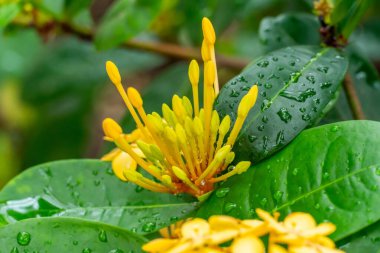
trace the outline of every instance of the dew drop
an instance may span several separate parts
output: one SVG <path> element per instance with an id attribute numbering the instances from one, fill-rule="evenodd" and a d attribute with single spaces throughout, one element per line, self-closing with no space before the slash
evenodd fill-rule
<path id="1" fill-rule="evenodd" d="M 276 191 L 273 197 L 274 197 L 275 200 L 278 201 L 282 198 L 283 194 L 283 192 L 281 191 Z"/>
<path id="2" fill-rule="evenodd" d="M 107 242 L 108 240 L 106 231 L 104 231 L 103 229 L 99 231 L 98 238 L 101 242 Z"/>
<path id="3" fill-rule="evenodd" d="M 265 78 L 263 77 L 265 76 L 261 73 L 258 73 L 258 77 L 261 79 Z"/>
<path id="4" fill-rule="evenodd" d="M 325 83 L 321 83 L 320 86 L 321 89 L 325 89 L 331 87 L 332 85 L 332 83 L 330 82 L 323 82 Z"/>
<path id="5" fill-rule="evenodd" d="M 311 115 L 309 114 L 304 114 L 301 116 L 302 120 L 307 121 L 309 121 L 311 119 Z"/>
<path id="6" fill-rule="evenodd" d="M 375 171 L 376 175 L 380 176 L 380 168 L 376 168 L 376 169 Z"/>
<path id="7" fill-rule="evenodd" d="M 240 93 L 234 89 L 232 89 L 229 96 L 232 97 L 239 97 Z"/>
<path id="8" fill-rule="evenodd" d="M 262 118 L 262 122 L 265 123 L 267 123 L 269 119 L 268 118 L 267 116 L 263 116 Z"/>
<path id="9" fill-rule="evenodd" d="M 321 67 L 318 67 L 317 69 L 318 71 L 323 73 L 327 73 L 329 69 L 329 67 L 325 66 Z"/>
<path id="10" fill-rule="evenodd" d="M 335 125 L 335 127 L 334 125 L 331 129 L 331 132 L 337 132 L 338 131 L 340 127 Z"/>
<path id="11" fill-rule="evenodd" d="M 306 108 L 302 107 L 298 110 L 303 113 L 306 112 Z"/>
<path id="12" fill-rule="evenodd" d="M 295 176 L 298 174 L 299 170 L 298 168 L 294 168 L 292 171 L 292 174 Z"/>
<path id="13" fill-rule="evenodd" d="M 106 173 L 109 175 L 114 175 L 112 168 L 110 167 L 111 168 L 107 168 Z"/>
<path id="14" fill-rule="evenodd" d="M 326 179 L 330 176 L 328 172 L 324 172 L 323 174 L 323 178 Z"/>
<path id="15" fill-rule="evenodd" d="M 29 244 L 31 240 L 31 236 L 30 233 L 26 232 L 19 232 L 17 235 L 17 241 L 19 245 L 24 246 L 28 245 Z"/>
<path id="16" fill-rule="evenodd" d="M 248 135 L 248 139 L 251 143 L 254 142 L 257 138 L 257 136 L 253 135 Z"/>
<path id="17" fill-rule="evenodd" d="M 264 87 L 267 89 L 271 89 L 272 88 L 272 84 L 267 83 L 263 85 L 265 86 Z"/>
<path id="18" fill-rule="evenodd" d="M 264 99 L 262 104 L 261 106 L 261 110 L 264 111 L 268 109 L 268 107 L 269 109 L 272 103 L 270 100 L 266 99 Z"/>
<path id="19" fill-rule="evenodd" d="M 310 75 L 306 76 L 306 78 L 310 83 L 314 84 L 315 82 L 315 77 L 313 75 Z"/>
<path id="20" fill-rule="evenodd" d="M 289 112 L 286 108 L 281 108 L 277 113 L 281 120 L 285 122 L 286 123 L 288 123 L 292 118 L 291 114 Z"/>
<path id="21" fill-rule="evenodd" d="M 224 188 L 218 188 L 220 189 L 216 190 L 216 193 L 215 193 L 218 198 L 222 198 L 224 197 L 229 193 L 230 189 L 231 188 L 226 187 Z"/>
<path id="22" fill-rule="evenodd" d="M 320 204 L 318 203 L 317 202 L 314 206 L 314 208 L 318 210 L 319 208 L 320 210 Z"/>
<path id="23" fill-rule="evenodd" d="M 231 212 L 231 211 L 237 207 L 236 203 L 228 202 L 224 205 L 224 211 L 227 213 Z"/>
<path id="24" fill-rule="evenodd" d="M 268 201 L 267 198 L 264 197 L 264 198 L 260 200 L 260 203 L 262 207 L 265 207 L 266 206 Z"/>
<path id="25" fill-rule="evenodd" d="M 145 223 L 142 227 L 142 231 L 148 233 L 153 232 L 155 230 L 156 226 L 157 225 L 153 222 L 149 222 Z"/>
<path id="26" fill-rule="evenodd" d="M 278 145 L 282 143 L 283 142 L 285 138 L 284 137 L 284 130 L 282 130 L 278 132 L 276 138 L 276 144 Z"/>
<path id="27" fill-rule="evenodd" d="M 74 246 L 78 245 L 79 242 L 75 240 L 74 239 L 73 244 Z"/>
<path id="28" fill-rule="evenodd" d="M 114 249 L 108 252 L 109 253 L 124 253 L 124 251 L 120 249 Z"/>
<path id="29" fill-rule="evenodd" d="M 82 251 L 82 253 L 90 253 L 93 251 L 89 248 L 84 248 Z"/>
<path id="30" fill-rule="evenodd" d="M 262 62 L 257 63 L 257 66 L 264 68 L 265 68 L 269 65 L 269 61 L 265 60 L 264 61 L 260 61 Z"/>
<path id="31" fill-rule="evenodd" d="M 11 253 L 19 253 L 19 251 L 17 247 L 13 247 L 10 252 Z"/>
<path id="32" fill-rule="evenodd" d="M 264 125 L 260 125 L 260 127 L 259 125 L 257 129 L 260 131 L 263 131 L 264 129 Z"/>
<path id="33" fill-rule="evenodd" d="M 136 186 L 135 188 L 135 192 L 138 193 L 144 190 L 144 188 L 140 186 Z"/>

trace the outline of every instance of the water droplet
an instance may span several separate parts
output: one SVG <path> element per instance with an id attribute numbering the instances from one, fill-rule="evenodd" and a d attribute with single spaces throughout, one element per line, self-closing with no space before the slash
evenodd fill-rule
<path id="1" fill-rule="evenodd" d="M 142 227 L 142 231 L 148 233 L 153 232 L 155 230 L 156 226 L 157 225 L 153 222 L 149 222 L 145 223 Z"/>
<path id="2" fill-rule="evenodd" d="M 375 171 L 376 175 L 380 176 L 380 168 L 378 166 Z"/>
<path id="3" fill-rule="evenodd" d="M 263 85 L 265 86 L 264 87 L 267 89 L 271 89 L 272 88 L 272 84 L 267 83 Z"/>
<path id="4" fill-rule="evenodd" d="M 101 183 L 101 181 L 99 180 L 94 180 L 94 184 L 95 186 L 99 186 Z"/>
<path id="5" fill-rule="evenodd" d="M 84 248 L 82 251 L 82 253 L 90 253 L 93 251 L 89 248 Z"/>
<path id="6" fill-rule="evenodd" d="M 19 251 L 17 247 L 13 247 L 10 252 L 11 253 L 19 253 Z"/>
<path id="7" fill-rule="evenodd" d="M 265 78 L 263 77 L 265 76 L 261 73 L 258 73 L 258 77 L 261 79 Z"/>
<path id="8" fill-rule="evenodd" d="M 281 191 L 276 191 L 273 197 L 274 197 L 275 200 L 278 201 L 282 198 L 283 194 L 283 192 Z"/>
<path id="9" fill-rule="evenodd" d="M 267 123 L 269 119 L 268 118 L 267 116 L 263 116 L 262 118 L 262 122 L 265 123 Z"/>
<path id="10" fill-rule="evenodd" d="M 263 92 L 260 92 L 260 96 L 264 97 L 268 96 L 267 95 L 265 91 L 261 91 Z"/>
<path id="11" fill-rule="evenodd" d="M 260 125 L 260 127 L 259 125 L 257 129 L 260 131 L 263 131 L 264 129 L 264 125 Z"/>
<path id="12" fill-rule="evenodd" d="M 216 196 L 220 198 L 222 198 L 226 196 L 229 192 L 230 190 L 230 188 L 226 187 L 225 188 L 221 188 L 216 191 Z"/>
<path id="13" fill-rule="evenodd" d="M 109 175 L 114 175 L 112 168 L 110 167 L 111 168 L 107 168 L 106 173 Z"/>
<path id="14" fill-rule="evenodd" d="M 330 82 L 325 82 L 320 84 L 321 89 L 325 89 L 330 87 L 331 85 L 332 87 L 332 83 Z"/>
<path id="15" fill-rule="evenodd" d="M 318 71 L 323 73 L 327 73 L 329 69 L 329 67 L 325 66 L 321 66 L 323 67 L 318 67 L 317 69 Z"/>
<path id="16" fill-rule="evenodd" d="M 294 100 L 298 102 L 305 102 L 308 98 L 313 96 L 316 95 L 316 91 L 312 88 L 309 88 L 304 91 L 300 92 L 296 92 L 285 90 L 280 93 L 280 97 L 281 96 Z"/>
<path id="17" fill-rule="evenodd" d="M 269 65 L 269 61 L 265 60 L 262 61 L 258 63 L 257 62 L 257 66 L 264 68 L 265 68 Z"/>
<path id="18" fill-rule="evenodd" d="M 244 76 L 240 76 L 236 79 L 240 82 L 248 83 L 248 82 Z"/>
<path id="19" fill-rule="evenodd" d="M 272 103 L 270 100 L 266 99 L 264 99 L 262 104 L 261 106 L 261 110 L 264 111 L 268 109 L 268 107 L 269 109 Z"/>
<path id="20" fill-rule="evenodd" d="M 330 176 L 328 172 L 324 172 L 323 174 L 323 178 L 326 179 Z"/>
<path id="21" fill-rule="evenodd" d="M 260 204 L 263 208 L 264 207 L 266 206 L 268 201 L 267 198 L 263 197 L 265 198 L 261 199 Z"/>
<path id="22" fill-rule="evenodd" d="M 106 231 L 104 231 L 103 229 L 99 231 L 98 238 L 101 242 L 107 242 L 108 240 Z"/>
<path id="23" fill-rule="evenodd" d="M 295 66 L 296 62 L 295 64 L 295 61 L 292 61 L 288 64 L 291 66 Z"/>
<path id="24" fill-rule="evenodd" d="M 99 172 L 98 170 L 93 170 L 92 173 L 94 176 L 97 176 Z"/>
<path id="25" fill-rule="evenodd" d="M 336 125 L 331 128 L 331 132 L 337 132 L 338 131 L 340 127 Z"/>
<path id="26" fill-rule="evenodd" d="M 29 244 L 31 240 L 31 236 L 30 233 L 26 232 L 19 232 L 17 235 L 17 241 L 19 245 L 24 246 L 28 245 Z"/>
<path id="27" fill-rule="evenodd" d="M 263 149 L 266 150 L 267 148 L 268 142 L 268 138 L 269 140 L 268 136 L 263 136 Z"/>
<path id="28" fill-rule="evenodd" d="M 301 116 L 302 120 L 307 121 L 309 121 L 311 119 L 311 115 L 309 114 L 304 114 Z"/>
<path id="29" fill-rule="evenodd" d="M 277 71 L 281 71 L 285 68 L 281 66 L 277 68 L 279 70 Z"/>
<path id="30" fill-rule="evenodd" d="M 309 75 L 305 77 L 307 78 L 306 79 L 313 84 L 315 83 L 315 77 L 313 75 Z"/>
<path id="31" fill-rule="evenodd" d="M 278 58 L 276 57 L 272 57 L 272 60 L 276 62 L 278 61 Z"/>
<path id="32" fill-rule="evenodd" d="M 171 216 L 173 217 L 170 217 L 170 221 L 173 222 L 175 222 L 179 220 L 179 217 L 175 216 Z"/>
<path id="33" fill-rule="evenodd" d="M 232 89 L 230 93 L 230 97 L 237 97 L 241 94 L 239 92 L 234 89 Z"/>
<path id="34" fill-rule="evenodd" d="M 144 190 L 144 188 L 140 186 L 136 186 L 135 188 L 135 192 L 138 193 Z"/>
<path id="35" fill-rule="evenodd" d="M 257 136 L 253 135 L 248 135 L 248 139 L 251 143 L 254 142 L 257 138 Z"/>
<path id="36" fill-rule="evenodd" d="M 295 176 L 298 174 L 299 170 L 298 168 L 294 168 L 292 171 L 292 174 Z"/>
<path id="37" fill-rule="evenodd" d="M 285 122 L 286 123 L 288 123 L 292 118 L 291 114 L 289 112 L 286 108 L 281 108 L 277 113 L 281 120 Z"/>
<path id="38" fill-rule="evenodd" d="M 231 211 L 237 207 L 236 203 L 227 202 L 224 206 L 224 211 L 227 213 L 231 212 Z"/>
<path id="39" fill-rule="evenodd" d="M 306 108 L 302 107 L 298 110 L 303 113 L 306 112 Z"/>
<path id="40" fill-rule="evenodd" d="M 114 249 L 110 251 L 108 252 L 110 253 L 124 253 L 124 251 L 120 249 Z"/>
<path id="41" fill-rule="evenodd" d="M 297 72 L 293 72 L 295 73 L 291 73 L 291 82 L 295 83 L 298 82 L 299 79 L 301 75 L 301 73 Z"/>
<path id="42" fill-rule="evenodd" d="M 74 246 L 78 245 L 79 242 L 75 240 L 73 241 L 73 245 L 76 245 Z"/>
<path id="43" fill-rule="evenodd" d="M 276 145 L 277 145 L 281 144 L 284 140 L 284 130 L 282 130 L 277 133 L 276 141 Z"/>
<path id="44" fill-rule="evenodd" d="M 320 210 L 320 204 L 318 203 L 317 202 L 314 206 L 314 208 L 318 210 L 319 208 Z"/>

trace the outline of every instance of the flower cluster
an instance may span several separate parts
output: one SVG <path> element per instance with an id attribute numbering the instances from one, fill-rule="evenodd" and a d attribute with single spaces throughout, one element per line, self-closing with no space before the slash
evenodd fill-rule
<path id="1" fill-rule="evenodd" d="M 106 64 L 107 73 L 120 94 L 136 124 L 137 129 L 129 134 L 123 133 L 122 128 L 113 120 L 108 118 L 103 121 L 105 139 L 113 142 L 119 147 L 102 159 L 112 161 L 114 173 L 122 180 L 130 181 L 144 188 L 154 191 L 176 193 L 186 192 L 196 196 L 200 196 L 212 190 L 215 183 L 222 181 L 236 174 L 244 173 L 249 167 L 251 162 L 243 161 L 238 163 L 234 166 L 229 166 L 234 160 L 235 155 L 232 148 L 250 110 L 255 104 L 259 88 L 254 84 L 241 101 L 238 108 L 236 121 L 232 125 L 229 115 L 221 119 L 218 114 L 213 108 L 214 101 L 219 91 L 214 45 L 216 40 L 214 28 L 208 18 L 203 18 L 202 25 L 204 38 L 202 46 L 202 56 L 204 63 L 203 108 L 200 108 L 199 93 L 199 66 L 195 59 L 191 61 L 189 68 L 189 77 L 193 93 L 192 101 L 186 97 L 173 96 L 171 106 L 163 103 L 161 115 L 155 112 L 148 114 L 144 110 L 143 101 L 139 92 L 131 86 L 126 91 L 123 87 L 120 74 L 115 64 L 109 61 Z M 152 177 L 141 173 L 137 170 L 137 164 Z"/>
<path id="2" fill-rule="evenodd" d="M 335 231 L 335 225 L 326 222 L 318 225 L 312 216 L 306 213 L 296 212 L 289 215 L 282 222 L 278 221 L 279 215 L 277 212 L 272 216 L 268 213 L 260 209 L 255 210 L 262 220 L 253 219 L 247 220 L 241 220 L 228 216 L 211 216 L 208 221 L 203 219 L 197 218 L 184 222 L 177 233 L 178 237 L 173 239 L 163 238 L 153 240 L 143 246 L 143 250 L 152 253 L 193 253 L 197 252 L 208 253 L 220 253 L 224 252 L 239 253 L 265 253 L 265 246 L 260 237 L 265 236 L 269 236 L 268 243 L 268 253 L 342 253 L 343 251 L 336 249 L 333 241 L 326 236 Z"/>

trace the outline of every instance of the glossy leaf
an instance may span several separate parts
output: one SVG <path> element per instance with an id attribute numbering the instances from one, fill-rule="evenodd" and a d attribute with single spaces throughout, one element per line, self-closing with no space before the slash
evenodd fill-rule
<path id="1" fill-rule="evenodd" d="M 259 33 L 259 37 L 266 51 L 268 52 L 288 46 L 301 45 L 316 45 L 320 44 L 319 25 L 317 17 L 311 14 L 299 13 L 291 13 L 287 14 L 283 14 L 276 17 L 268 17 L 263 19 L 260 24 Z"/>
<path id="2" fill-rule="evenodd" d="M 85 253 L 92 252 L 142 252 L 141 248 L 144 243 L 146 243 L 146 239 L 131 232 L 104 224 L 77 219 L 69 218 L 45 218 L 41 219 L 32 219 L 1 227 L 0 228 L 0 252 L 54 252 L 58 253 L 77 252 L 81 252 Z"/>
<path id="3" fill-rule="evenodd" d="M 159 10 L 160 5 L 160 1 L 154 1 L 144 0 L 140 1 L 118 0 L 111 7 L 107 12 L 102 21 L 101 24 L 96 33 L 95 40 L 95 45 L 100 49 L 105 49 L 113 47 L 141 33 L 146 30 Z"/>
<path id="4" fill-rule="evenodd" d="M 313 124 L 320 118 L 329 102 L 334 99 L 347 68 L 347 61 L 336 49 L 313 47 L 289 47 L 268 54 L 255 60 L 239 75 L 227 83 L 223 88 L 215 103 L 215 107 L 221 117 L 228 115 L 235 121 L 238 106 L 241 99 L 253 84 L 257 84 L 259 88 L 259 95 L 255 106 L 250 112 L 241 131 L 234 148 L 240 160 L 248 159 L 256 162 L 272 154 L 287 144 L 304 129 Z"/>
<path id="5" fill-rule="evenodd" d="M 340 247 L 343 250 L 347 253 L 355 253 L 370 252 L 374 252 L 378 253 L 380 248 L 380 222 L 378 221 L 370 226 L 347 238 L 337 243 Z"/>
<path id="6" fill-rule="evenodd" d="M 93 160 L 69 160 L 44 164 L 29 169 L 11 181 L 0 193 L 0 213 L 4 220 L 10 223 L 29 218 L 52 216 L 61 216 L 76 217 L 98 221 L 129 229 L 141 233 L 149 233 L 166 226 L 187 215 L 196 208 L 193 198 L 182 196 L 176 196 L 169 194 L 155 193 L 142 189 L 131 183 L 120 182 L 113 174 L 109 163 Z"/>
<path id="7" fill-rule="evenodd" d="M 0 28 L 5 27 L 7 24 L 11 22 L 14 17 L 19 13 L 20 9 L 19 5 L 16 3 L 10 3 L 8 4 L 0 5 Z"/>
<path id="8" fill-rule="evenodd" d="M 327 220 L 336 224 L 337 230 L 333 235 L 333 239 L 341 239 L 362 229 L 380 219 L 380 211 L 378 207 L 380 200 L 380 159 L 378 149 L 380 145 L 380 123 L 369 121 L 348 121 L 314 128 L 302 132 L 295 140 L 279 153 L 251 168 L 244 174 L 233 177 L 221 186 L 200 209 L 198 215 L 207 216 L 223 213 L 238 217 L 245 218 L 255 216 L 255 208 L 262 208 L 269 211 L 279 211 L 283 215 L 298 211 L 309 212 L 320 222 Z"/>

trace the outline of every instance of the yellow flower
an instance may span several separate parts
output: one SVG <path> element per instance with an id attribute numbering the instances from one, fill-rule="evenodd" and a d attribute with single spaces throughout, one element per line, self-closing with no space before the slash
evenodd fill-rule
<path id="1" fill-rule="evenodd" d="M 312 216 L 308 213 L 296 212 L 288 215 L 283 222 L 279 222 L 278 219 L 279 215 L 276 213 L 274 218 L 268 213 L 258 208 L 256 211 L 259 217 L 265 221 L 271 231 L 269 242 L 270 247 L 276 248 L 275 252 L 280 252 L 280 246 L 275 244 L 287 244 L 289 252 L 296 253 L 310 252 L 311 253 L 315 252 L 322 253 L 339 253 L 344 251 L 335 249 L 335 245 L 333 241 L 326 236 L 336 231 L 336 227 L 333 223 L 326 222 L 318 225 Z"/>
<path id="2" fill-rule="evenodd" d="M 220 120 L 219 114 L 213 108 L 214 101 L 219 92 L 218 76 L 217 75 L 214 45 L 216 36 L 213 26 L 208 19 L 204 17 L 202 24 L 204 39 L 202 46 L 202 56 L 204 63 L 203 108 L 200 108 L 199 97 L 199 64 L 193 59 L 189 66 L 189 77 L 193 93 L 192 101 L 186 97 L 173 96 L 171 107 L 163 103 L 161 115 L 155 112 L 146 115 L 140 94 L 135 88 L 129 87 L 126 91 L 123 86 L 120 74 L 115 64 L 109 61 L 106 64 L 107 73 L 120 94 L 136 124 L 137 128 L 135 132 L 130 134 L 124 134 L 121 127 L 113 120 L 108 118 L 104 120 L 103 125 L 106 140 L 114 142 L 118 149 L 105 156 L 103 160 L 111 160 L 114 172 L 121 180 L 130 181 L 151 191 L 177 193 L 185 192 L 196 196 L 200 196 L 212 190 L 215 183 L 222 181 L 236 174 L 241 174 L 249 168 L 251 162 L 243 161 L 234 166 L 230 166 L 234 159 L 235 155 L 232 149 L 237 137 L 250 110 L 254 106 L 259 90 L 255 84 L 242 99 L 239 105 L 235 123 L 231 127 L 231 121 L 229 115 Z M 137 165 L 153 177 L 147 177 L 138 171 Z"/>
<path id="3" fill-rule="evenodd" d="M 269 253 L 339 253 L 344 252 L 336 249 L 333 241 L 325 236 L 333 232 L 336 227 L 330 223 L 324 223 L 317 225 L 311 215 L 304 213 L 294 213 L 287 216 L 283 222 L 278 221 L 278 213 L 273 217 L 268 213 L 257 208 L 257 212 L 264 221 L 255 219 L 241 220 L 228 216 L 212 216 L 207 220 L 196 218 L 182 222 L 176 226 L 176 230 L 179 231 L 176 238 L 172 239 L 165 238 L 155 239 L 143 246 L 143 250 L 150 253 L 185 253 L 202 252 L 215 253 L 219 252 L 236 253 L 266 253 L 264 244 L 260 237 L 269 235 Z"/>

